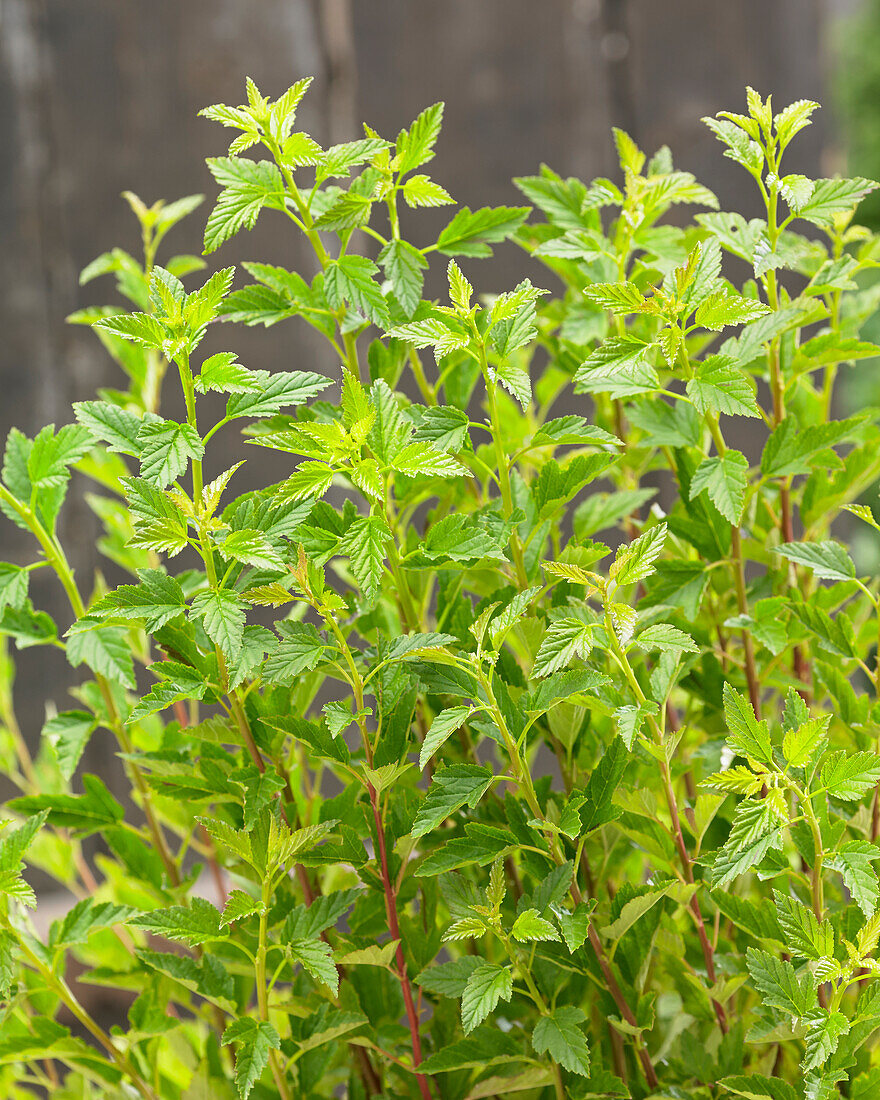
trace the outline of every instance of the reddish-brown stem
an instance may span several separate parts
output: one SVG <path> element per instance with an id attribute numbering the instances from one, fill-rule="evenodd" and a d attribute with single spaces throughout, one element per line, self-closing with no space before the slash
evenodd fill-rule
<path id="1" fill-rule="evenodd" d="M 238 727 L 250 756 L 255 765 L 262 774 L 266 771 L 266 765 L 253 737 L 248 720 L 237 698 L 232 695 L 233 711 Z M 295 864 L 295 873 L 302 889 L 306 906 L 310 906 L 314 900 L 315 890 L 303 865 Z M 290 805 L 295 805 L 289 774 L 281 768 L 286 787 L 286 791 Z M 282 803 L 279 808 L 284 821 L 290 826 L 290 821 Z"/>
<path id="2" fill-rule="evenodd" d="M 623 1019 L 632 1028 L 638 1027 L 636 1018 L 625 999 L 613 973 L 601 943 L 594 928 L 591 923 L 588 934 L 589 941 L 601 970 L 607 987 Z M 652 1090 L 658 1087 L 659 1081 L 649 1054 L 639 1039 L 637 1043 L 637 1053 L 648 1085 Z"/>
<path id="3" fill-rule="evenodd" d="M 671 779 L 668 764 L 662 763 L 662 774 L 668 810 L 672 823 L 675 841 L 686 882 L 690 885 L 695 885 L 692 864 L 683 835 L 677 801 Z M 689 903 L 697 929 L 706 968 L 708 982 L 714 986 L 716 979 L 713 949 L 708 937 L 698 898 L 695 890 Z M 726 1013 L 722 1005 L 713 997 L 712 1003 L 722 1034 L 729 1030 Z"/>
<path id="4" fill-rule="evenodd" d="M 422 1054 L 419 1019 L 414 1002 L 403 949 L 397 912 L 396 891 L 390 877 L 383 824 L 379 810 L 377 793 L 370 783 L 368 789 L 375 823 L 388 926 L 392 939 L 397 940 L 396 958 L 401 989 L 403 996 L 411 1037 L 414 1067 L 418 1067 L 422 1061 Z M 431 1095 L 426 1076 L 417 1072 L 416 1076 L 421 1094 L 424 1100 L 431 1100 Z"/>

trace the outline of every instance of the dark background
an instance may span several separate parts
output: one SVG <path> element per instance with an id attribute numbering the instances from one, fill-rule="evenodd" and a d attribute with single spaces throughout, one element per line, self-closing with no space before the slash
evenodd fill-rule
<path id="1" fill-rule="evenodd" d="M 610 126 L 623 126 L 649 152 L 669 143 L 677 163 L 716 191 L 724 208 L 752 211 L 750 182 L 698 120 L 721 109 L 743 110 L 745 84 L 772 95 L 779 107 L 799 97 L 827 101 L 822 0 L 0 0 L 0 236 L 0 439 L 13 423 L 31 436 L 46 422 L 67 422 L 71 402 L 122 380 L 91 332 L 65 323 L 64 316 L 84 305 L 116 300 L 109 279 L 78 287 L 77 274 L 97 254 L 118 244 L 138 255 L 139 231 L 119 192 L 133 189 L 149 203 L 203 190 L 210 200 L 168 238 L 165 254 L 200 250 L 201 231 L 216 189 L 203 158 L 223 153 L 231 134 L 196 116 L 210 102 L 241 103 L 248 74 L 273 98 L 304 74 L 317 78 L 300 112 L 301 125 L 325 145 L 357 136 L 361 119 L 392 139 L 426 104 L 445 99 L 447 117 L 431 172 L 459 202 L 472 206 L 521 202 L 510 177 L 534 172 L 541 163 L 583 178 L 616 174 Z M 325 352 L 302 325 L 292 322 L 268 330 L 226 329 L 227 346 L 254 369 L 327 369 Z M 40 649 L 17 654 L 19 718 L 29 741 L 37 738 L 47 698 L 63 710 L 71 675 L 62 654 Z M 209 259 L 213 267 L 257 258 L 312 272 L 312 261 L 294 237 L 278 235 L 279 222 L 266 217 L 252 234 L 241 234 Z M 75 478 L 60 530 L 84 589 L 97 565 L 95 525 Z M 797 141 L 788 170 L 813 174 L 837 169 L 828 110 Z M 473 271 L 483 291 L 509 286 L 527 271 L 525 256 L 509 244 Z M 35 602 L 56 614 L 64 630 L 70 614 L 50 575 L 41 571 L 32 577 Z M 0 526 L 0 560 L 33 561 L 33 547 L 5 521 Z"/>

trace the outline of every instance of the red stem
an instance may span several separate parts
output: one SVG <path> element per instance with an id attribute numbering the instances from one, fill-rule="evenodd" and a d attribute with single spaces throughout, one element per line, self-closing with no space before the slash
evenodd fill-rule
<path id="1" fill-rule="evenodd" d="M 691 860 L 684 840 L 677 803 L 669 772 L 668 765 L 663 765 L 662 771 L 667 804 L 673 826 L 675 842 L 686 880 L 689 885 L 695 885 Z M 709 982 L 714 986 L 716 979 L 713 950 L 707 934 L 696 890 L 689 903 L 695 920 Z M 714 998 L 710 998 L 722 1033 L 727 1034 L 728 1024 L 724 1007 Z"/>
<path id="2" fill-rule="evenodd" d="M 379 811 L 376 790 L 368 784 L 369 792 L 376 828 L 388 926 L 392 939 L 397 940 L 396 959 L 411 1037 L 414 1067 L 418 1067 L 422 1061 L 422 1055 L 419 1019 L 414 1003 L 403 950 L 397 911 L 396 892 L 390 878 L 383 823 Z M 416 1074 L 421 1094 L 424 1100 L 431 1100 L 431 1095 L 426 1076 L 422 1074 Z"/>

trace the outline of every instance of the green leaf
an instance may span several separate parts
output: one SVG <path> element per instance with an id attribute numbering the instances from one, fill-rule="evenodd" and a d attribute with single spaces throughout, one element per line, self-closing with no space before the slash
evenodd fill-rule
<path id="1" fill-rule="evenodd" d="M 369 600 L 374 599 L 378 592 L 386 558 L 385 548 L 392 536 L 387 524 L 378 515 L 362 516 L 350 526 L 339 544 L 339 550 L 349 556 L 353 573 L 365 597 Z"/>
<path id="2" fill-rule="evenodd" d="M 123 486 L 135 529 L 135 536 L 130 545 L 159 552 L 166 552 L 173 556 L 180 552 L 187 544 L 187 521 L 184 514 L 165 493 L 143 478 L 132 477 L 121 480 Z"/>
<path id="3" fill-rule="evenodd" d="M 699 653 L 699 648 L 691 637 L 682 631 L 667 624 L 657 624 L 647 628 L 638 634 L 634 640 L 635 644 L 647 652 L 655 651 L 678 653 L 682 652 Z"/>
<path id="4" fill-rule="evenodd" d="M 544 677 L 566 667 L 576 657 L 586 659 L 592 647 L 592 636 L 593 626 L 577 619 L 563 618 L 551 623 L 540 645 L 532 671 L 533 677 Z"/>
<path id="5" fill-rule="evenodd" d="M 53 748 L 60 772 L 66 780 L 70 780 L 75 772 L 89 739 L 97 724 L 93 714 L 75 710 L 62 712 L 47 720 L 42 729 L 41 736 Z"/>
<path id="6" fill-rule="evenodd" d="M 375 263 L 365 257 L 354 255 L 346 255 L 328 265 L 324 275 L 324 291 L 331 308 L 338 309 L 346 303 L 361 311 L 368 320 L 385 329 L 391 325 L 387 302 L 373 276 L 379 271 Z"/>
<path id="7" fill-rule="evenodd" d="M 111 452 L 117 452 L 133 456 L 137 455 L 140 449 L 137 439 L 143 420 L 134 413 L 105 401 L 85 401 L 74 403 L 73 408 L 77 421 L 85 427 L 95 439 L 104 441 Z"/>
<path id="8" fill-rule="evenodd" d="M 482 961 L 476 956 L 463 956 L 461 958 L 428 967 L 415 978 L 416 983 L 427 992 L 442 996 L 460 998 L 474 970 L 480 966 Z"/>
<path id="9" fill-rule="evenodd" d="M 318 171 L 321 178 L 340 177 L 348 176 L 350 168 L 373 159 L 388 147 L 389 143 L 383 139 L 371 137 L 360 139 L 331 146 L 324 154 Z"/>
<path id="10" fill-rule="evenodd" d="M 315 229 L 340 232 L 361 227 L 369 221 L 374 197 L 351 190 L 351 191 L 339 193 L 328 208 L 315 220 Z"/>
<path id="11" fill-rule="evenodd" d="M 411 317 L 421 298 L 424 281 L 423 270 L 429 266 L 422 253 L 405 241 L 393 240 L 385 245 L 378 256 L 378 260 L 391 284 L 393 293 L 407 317 Z"/>
<path id="12" fill-rule="evenodd" d="M 792 1085 L 776 1077 L 771 1078 L 759 1074 L 724 1077 L 718 1083 L 735 1095 L 743 1097 L 747 1100 L 800 1100 L 800 1096 Z"/>
<path id="13" fill-rule="evenodd" d="M 162 419 L 143 420 L 137 438 L 137 442 L 141 467 L 141 476 L 162 489 L 178 479 L 187 470 L 190 460 L 200 460 L 204 454 L 204 446 L 195 428 L 188 424 L 181 424 Z"/>
<path id="14" fill-rule="evenodd" d="M 598 308 L 608 310 L 616 314 L 627 314 L 638 312 L 644 305 L 646 300 L 640 289 L 634 283 L 627 281 L 612 283 L 595 283 L 585 287 L 583 293 L 586 299 L 592 303 Z"/>
<path id="15" fill-rule="evenodd" d="M 428 443 L 439 451 L 454 452 L 461 450 L 465 442 L 469 425 L 469 417 L 464 411 L 450 406 L 433 406 L 424 410 L 419 418 L 413 438 L 413 442 Z"/>
<path id="16" fill-rule="evenodd" d="M 0 617 L 7 606 L 19 611 L 24 607 L 28 591 L 29 571 L 12 563 L 0 562 Z"/>
<path id="17" fill-rule="evenodd" d="M 245 604 L 241 596 L 227 589 L 222 589 L 198 593 L 192 600 L 191 615 L 202 620 L 206 632 L 211 640 L 217 644 L 230 661 L 234 660 L 241 648 L 245 619 Z"/>
<path id="18" fill-rule="evenodd" d="M 255 162 L 242 157 L 208 158 L 207 165 L 218 184 L 223 188 L 207 221 L 204 239 L 204 252 L 209 254 L 242 229 L 252 229 L 263 206 L 268 206 L 278 209 L 284 208 L 284 188 L 281 176 L 275 165 L 266 161 Z"/>
<path id="19" fill-rule="evenodd" d="M 421 1072 L 430 1075 L 459 1070 L 476 1068 L 481 1070 L 495 1064 L 509 1065 L 512 1060 L 525 1058 L 520 1044 L 513 1034 L 501 1031 L 498 1027 L 485 1026 L 475 1029 L 469 1036 L 446 1045 L 425 1059 L 419 1067 Z"/>
<path id="20" fill-rule="evenodd" d="M 285 945 L 292 960 L 300 964 L 316 982 L 325 985 L 335 997 L 339 987 L 339 973 L 333 961 L 333 953 L 329 944 L 320 939 L 300 939 L 291 941 Z"/>
<path id="21" fill-rule="evenodd" d="M 780 554 L 788 560 L 811 569 L 817 578 L 841 581 L 853 579 L 856 575 L 854 564 L 844 548 L 839 544 L 830 540 L 815 542 L 801 542 L 785 543 L 775 548 L 775 552 Z"/>
<path id="22" fill-rule="evenodd" d="M 540 1054 L 548 1053 L 554 1062 L 571 1072 L 588 1078 L 590 1070 L 590 1053 L 588 1043 L 581 1027 L 586 1018 L 582 1010 L 574 1006 L 565 1005 L 557 1007 L 547 1015 L 542 1015 L 534 1027 L 531 1041 L 536 1052 Z"/>
<path id="23" fill-rule="evenodd" d="M 690 487 L 690 500 L 706 490 L 710 499 L 721 514 L 733 524 L 739 524 L 742 517 L 748 480 L 748 462 L 744 455 L 734 450 L 727 450 L 723 456 L 714 456 L 703 460 L 693 474 Z"/>
<path id="24" fill-rule="evenodd" d="M 436 476 L 453 477 L 470 473 L 458 460 L 426 443 L 413 442 L 406 445 L 391 458 L 390 465 L 396 471 L 407 476 Z"/>
<path id="25" fill-rule="evenodd" d="M 235 1081 L 240 1100 L 246 1100 L 268 1064 L 271 1050 L 280 1050 L 280 1037 L 274 1027 L 268 1022 L 250 1017 L 241 1017 L 228 1026 L 224 1032 L 221 1040 L 223 1045 L 234 1043 L 236 1047 L 235 1070 Z"/>
<path id="26" fill-rule="evenodd" d="M 694 377 L 687 382 L 686 391 L 697 411 L 702 415 L 713 412 L 751 417 L 760 417 L 760 412 L 756 403 L 754 387 L 747 375 L 735 366 L 735 360 L 726 356 L 717 355 L 709 358 L 698 364 Z"/>
<path id="27" fill-rule="evenodd" d="M 66 648 L 67 659 L 74 668 L 84 663 L 96 674 L 134 690 L 136 686 L 133 658 L 123 627 L 97 626 L 92 628 L 74 633 L 69 637 Z"/>
<path id="28" fill-rule="evenodd" d="M 207 901 L 198 897 L 192 897 L 190 906 L 172 906 L 166 909 L 159 909 L 133 917 L 129 922 L 131 926 L 145 929 L 155 935 L 182 942 L 192 947 L 209 942 L 228 939 L 228 931 L 221 927 L 219 911 Z"/>
<path id="29" fill-rule="evenodd" d="M 849 179 L 821 179 L 815 181 L 810 199 L 798 212 L 798 216 L 823 228 L 832 228 L 835 215 L 852 211 L 864 197 L 876 189 L 878 185 L 873 181 L 859 177 Z"/>
<path id="30" fill-rule="evenodd" d="M 785 733 L 783 741 L 783 753 L 790 766 L 796 768 L 806 768 L 824 749 L 827 742 L 827 732 L 831 716 L 825 715 L 812 718 Z"/>
<path id="31" fill-rule="evenodd" d="M 595 906 L 595 902 L 580 902 L 573 911 L 565 911 L 559 918 L 560 928 L 564 940 L 571 955 L 581 948 L 588 938 L 592 911 Z"/>
<path id="32" fill-rule="evenodd" d="M 511 929 L 512 936 L 520 942 L 549 941 L 558 941 L 560 937 L 556 927 L 549 921 L 541 917 L 537 909 L 525 909 L 518 915 Z"/>
<path id="33" fill-rule="evenodd" d="M 426 734 L 420 750 L 419 767 L 423 770 L 430 759 L 453 733 L 463 725 L 474 709 L 465 705 L 446 709 L 438 714 L 433 720 Z"/>
<path id="34" fill-rule="evenodd" d="M 842 801 L 856 801 L 875 788 L 880 781 L 880 755 L 871 751 L 848 753 L 841 749 L 828 757 L 822 767 L 821 782 L 829 795 Z"/>
<path id="35" fill-rule="evenodd" d="M 90 614 L 103 614 L 128 620 L 142 620 L 147 631 L 154 633 L 168 622 L 183 613 L 186 607 L 184 594 L 178 580 L 159 569 L 138 570 L 139 585 L 123 585 L 109 593 L 91 607 Z"/>
<path id="36" fill-rule="evenodd" d="M 756 948 L 749 948 L 747 952 L 747 965 L 753 981 L 768 1006 L 777 1008 L 794 1017 L 806 1016 L 816 1006 L 816 996 L 813 978 L 808 974 L 799 980 L 790 962 L 778 959 L 767 952 Z"/>
<path id="37" fill-rule="evenodd" d="M 331 384 L 329 379 L 311 372 L 278 372 L 252 371 L 255 389 L 244 394 L 234 393 L 227 403 L 226 416 L 230 419 L 245 417 L 265 417 L 273 415 L 285 407 L 301 405 L 310 400 Z"/>
<path id="38" fill-rule="evenodd" d="M 483 961 L 472 973 L 466 984 L 462 997 L 462 1022 L 465 1033 L 469 1034 L 493 1011 L 501 999 L 507 1000 L 511 999 L 513 988 L 513 974 L 511 969 Z"/>
<path id="39" fill-rule="evenodd" d="M 126 924 L 136 911 L 128 907 L 108 902 L 97 902 L 91 898 L 85 898 L 72 907 L 61 921 L 54 925 L 50 935 L 50 943 L 53 948 L 85 944 L 92 933 L 98 930 L 109 928 L 117 924 Z"/>
<path id="40" fill-rule="evenodd" d="M 465 206 L 460 208 L 453 219 L 440 234 L 435 248 L 444 255 L 455 256 L 487 257 L 492 255 L 490 244 L 502 241 L 513 235 L 532 210 L 528 207 L 515 208 L 511 207 L 484 208 L 474 211 Z"/>
<path id="41" fill-rule="evenodd" d="M 224 558 L 271 572 L 283 572 L 286 567 L 283 559 L 264 534 L 255 529 L 241 528 L 230 533 L 218 546 L 218 550 Z"/>
<path id="42" fill-rule="evenodd" d="M 312 671 L 320 661 L 329 646 L 321 637 L 313 624 L 290 621 L 282 621 L 276 624 L 276 629 L 281 640 L 268 655 L 263 666 L 263 678 L 270 682 L 285 685 L 293 684 L 305 671 Z"/>
<path id="43" fill-rule="evenodd" d="M 249 370 L 237 362 L 235 354 L 230 352 L 221 352 L 211 356 L 203 362 L 199 373 L 194 380 L 195 389 L 200 393 L 206 393 L 212 391 L 227 393 L 248 393 L 259 392 L 258 373 Z"/>
<path id="44" fill-rule="evenodd" d="M 819 922 L 812 911 L 795 898 L 774 890 L 778 921 L 786 938 L 785 942 L 790 953 L 801 958 L 815 960 L 834 957 L 835 938 L 833 928 L 827 920 Z"/>
<path id="45" fill-rule="evenodd" d="M 494 778 L 490 769 L 471 765 L 460 764 L 442 768 L 435 772 L 430 789 L 415 818 L 411 834 L 416 839 L 436 829 L 445 819 L 465 805 L 473 809 L 490 787 Z"/>
<path id="46" fill-rule="evenodd" d="M 748 800 L 741 803 L 737 810 L 728 840 L 716 855 L 712 867 L 712 886 L 723 886 L 738 876 L 752 870 L 770 850 L 781 847 L 781 836 L 784 825 L 778 818 L 772 807 L 764 800 L 756 801 Z"/>
<path id="47" fill-rule="evenodd" d="M 725 716 L 729 730 L 728 744 L 739 754 L 770 765 L 773 760 L 769 731 L 766 721 L 757 721 L 750 702 L 741 694 L 731 687 L 729 683 L 725 683 L 723 688 L 724 708 Z"/>
<path id="48" fill-rule="evenodd" d="M 695 321 L 700 327 L 720 332 L 724 327 L 748 323 L 771 312 L 769 307 L 755 299 L 742 297 L 736 294 L 723 291 L 716 291 L 703 300 L 696 310 Z"/>
<path id="49" fill-rule="evenodd" d="M 662 551 L 666 540 L 667 528 L 666 523 L 659 523 L 628 544 L 624 544 L 618 551 L 610 570 L 610 576 L 620 586 L 630 585 L 644 579 L 655 571 L 653 564 Z"/>
<path id="50" fill-rule="evenodd" d="M 408 130 L 402 130 L 397 138 L 393 167 L 402 176 L 432 159 L 434 155 L 433 149 L 440 132 L 444 108 L 443 102 L 437 102 L 421 112 Z"/>
<path id="51" fill-rule="evenodd" d="M 260 911 L 261 905 L 259 900 L 239 889 L 234 889 L 229 894 L 220 919 L 221 927 L 228 926 L 246 918 Z"/>
<path id="52" fill-rule="evenodd" d="M 121 821 L 124 816 L 124 809 L 110 793 L 102 780 L 92 774 L 85 774 L 82 778 L 85 795 L 54 794 L 26 796 L 11 800 L 8 804 L 14 811 L 29 814 L 38 814 L 45 810 L 49 812 L 49 822 L 63 828 L 71 828 L 86 835 Z"/>
<path id="53" fill-rule="evenodd" d="M 417 175 L 409 178 L 403 186 L 403 194 L 407 205 L 413 208 L 424 207 L 436 207 L 454 203 L 452 196 L 441 186 L 425 175 Z"/>
<path id="54" fill-rule="evenodd" d="M 850 1031 L 850 1020 L 841 1012 L 817 1008 L 806 1016 L 807 1029 L 805 1039 L 805 1054 L 800 1066 L 806 1074 L 821 1069 L 827 1065 L 828 1061 L 838 1048 L 840 1038 Z"/>
<path id="55" fill-rule="evenodd" d="M 773 432 L 765 445 L 761 461 L 761 473 L 766 477 L 781 477 L 809 473 L 814 465 L 828 465 L 822 454 L 849 437 L 861 421 L 857 416 L 848 420 L 801 427 L 794 416 L 788 415 Z"/>
<path id="56" fill-rule="evenodd" d="M 27 472 L 33 489 L 51 489 L 64 484 L 70 477 L 69 467 L 80 460 L 94 445 L 94 440 L 88 429 L 80 424 L 62 426 L 56 435 L 53 424 L 42 429 L 35 438 L 27 459 Z"/>
<path id="57" fill-rule="evenodd" d="M 867 918 L 871 918 L 877 910 L 877 904 L 880 899 L 877 876 L 871 864 L 880 858 L 880 848 L 873 844 L 865 841 L 851 841 L 842 845 L 838 851 L 826 857 L 825 866 L 840 873 L 847 888 Z"/>
<path id="58" fill-rule="evenodd" d="M 622 739 L 617 735 L 604 753 L 595 767 L 583 792 L 585 799 L 579 810 L 581 821 L 582 834 L 587 834 L 620 816 L 621 810 L 613 804 L 613 797 L 622 779 L 629 760 L 629 754 Z"/>

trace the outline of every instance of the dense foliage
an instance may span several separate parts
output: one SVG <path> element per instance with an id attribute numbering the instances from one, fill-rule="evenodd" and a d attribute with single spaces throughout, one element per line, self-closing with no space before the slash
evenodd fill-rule
<path id="1" fill-rule="evenodd" d="M 293 124 L 307 80 L 270 102 L 249 82 L 247 104 L 202 112 L 234 132 L 228 154 L 207 162 L 221 190 L 205 227 L 206 254 L 263 218 L 311 243 L 315 269 L 304 274 L 256 262 L 203 277 L 198 257 L 155 258 L 165 235 L 200 199 L 148 206 L 128 196 L 143 231 L 143 261 L 118 248 L 91 263 L 83 279 L 111 273 L 132 306 L 83 311 L 130 384 L 74 406 L 74 423 L 7 439 L 0 497 L 3 512 L 40 545 L 33 565 L 0 564 L 0 632 L 19 646 L 58 646 L 84 674 L 71 709 L 49 715 L 33 760 L 14 718 L 12 661 L 1 664 L 2 761 L 17 788 L 0 841 L 0 1088 L 3 1096 L 167 1100 L 320 1097 L 667 1097 L 867 1100 L 880 1092 L 878 945 L 880 931 L 878 590 L 829 532 L 863 521 L 878 546 L 880 526 L 860 496 L 880 475 L 877 411 L 832 420 L 838 368 L 880 354 L 858 331 L 877 306 L 879 240 L 851 220 L 871 181 L 783 175 L 781 155 L 818 105 L 802 100 L 777 113 L 750 89 L 747 112 L 704 120 L 761 193 L 765 218 L 718 212 L 716 198 L 661 150 L 649 161 L 624 132 L 615 132 L 622 178 L 584 184 L 546 170 L 516 181 L 527 206 L 460 210 L 428 245 L 408 209 L 454 204 L 424 171 L 440 131 L 442 104 L 428 108 L 391 143 L 374 134 L 325 150 Z M 335 376 L 243 366 L 232 352 L 200 353 L 204 335 L 284 322 L 294 346 L 304 322 L 330 341 L 340 365 Z M 131 574 L 118 586 L 74 578 L 55 526 L 74 471 L 89 479 L 109 575 Z M 278 483 L 236 497 L 227 441 L 235 430 L 273 453 Z M 79 762 L 97 727 L 113 732 L 132 786 L 128 807 Z M 495 296 L 474 293 L 480 259 L 509 239 L 531 277 Z M 71 909 L 40 935 L 31 871 L 49 873 L 71 894 Z M 51 569 L 70 599 L 70 616 L 57 624 L 28 600 L 29 575 Z M 106 1026 L 85 1007 L 95 984 L 126 992 L 127 1015 Z M 422 300 L 430 262 L 449 275 L 442 302 Z M 186 419 L 162 415 L 161 391 L 180 388 Z M 660 223 L 675 205 L 700 208 L 689 225 Z"/>

